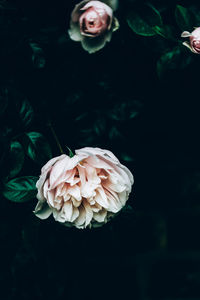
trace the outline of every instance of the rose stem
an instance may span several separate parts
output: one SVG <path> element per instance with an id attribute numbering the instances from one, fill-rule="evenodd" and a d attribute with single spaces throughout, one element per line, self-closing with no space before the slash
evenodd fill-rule
<path id="1" fill-rule="evenodd" d="M 64 154 L 64 152 L 58 138 L 54 129 L 51 123 L 52 122 L 48 122 L 48 125 L 56 142 L 57 145 L 61 153 Z"/>

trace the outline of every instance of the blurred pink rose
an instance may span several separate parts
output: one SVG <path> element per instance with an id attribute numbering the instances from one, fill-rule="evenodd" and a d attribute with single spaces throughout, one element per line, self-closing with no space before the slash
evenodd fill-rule
<path id="1" fill-rule="evenodd" d="M 117 9 L 118 0 L 114 0 L 94 1 L 84 0 L 75 6 L 74 10 L 72 11 L 70 24 L 70 28 L 68 32 L 71 39 L 75 41 L 80 41 L 84 49 L 90 53 L 93 53 L 101 49 L 105 46 L 106 42 L 111 40 L 112 32 L 118 29 L 119 25 L 117 19 L 113 15 L 113 10 Z"/>
<path id="2" fill-rule="evenodd" d="M 200 27 L 197 28 L 191 33 L 187 31 L 184 31 L 181 35 L 181 37 L 187 38 L 187 37 L 189 38 L 189 42 L 184 42 L 183 45 L 184 45 L 190 49 L 193 53 L 200 54 Z"/>
<path id="3" fill-rule="evenodd" d="M 98 148 L 93 148 L 87 147 L 75 151 L 76 155 L 71 158 L 64 154 L 52 159 L 42 168 L 40 177 L 36 184 L 38 190 L 37 199 L 39 200 L 34 212 L 40 219 L 47 219 L 52 213 L 56 221 L 60 222 L 67 226 L 74 226 L 78 228 L 95 227 L 99 226 L 105 223 L 125 205 L 132 187 L 133 181 L 133 177 L 129 169 L 120 163 L 118 159 L 114 156 L 112 152 Z"/>

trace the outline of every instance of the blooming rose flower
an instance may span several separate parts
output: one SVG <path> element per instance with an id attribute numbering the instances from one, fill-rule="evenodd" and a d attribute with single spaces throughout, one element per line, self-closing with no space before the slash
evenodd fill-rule
<path id="1" fill-rule="evenodd" d="M 47 162 L 42 168 L 40 177 L 36 184 L 38 190 L 37 199 L 39 200 L 34 212 L 39 218 L 44 219 L 48 218 L 52 213 L 55 219 L 67 226 L 74 226 L 78 228 L 82 228 L 96 226 L 106 223 L 111 216 L 120 211 L 127 201 L 133 182 L 133 177 L 129 169 L 120 163 L 118 159 L 114 156 L 112 152 L 98 148 L 93 148 L 87 147 L 75 151 L 76 154 L 71 158 L 64 154 L 54 158 Z"/>
<path id="2" fill-rule="evenodd" d="M 75 6 L 74 10 L 72 11 L 70 24 L 70 28 L 68 32 L 71 39 L 75 41 L 80 41 L 84 49 L 90 53 L 93 53 L 101 49 L 105 46 L 106 42 L 111 40 L 112 32 L 118 29 L 119 25 L 118 21 L 113 15 L 113 10 L 117 9 L 118 0 L 114 0 L 94 1 L 84 0 Z"/>
<path id="3" fill-rule="evenodd" d="M 182 37 L 186 38 L 189 37 L 189 42 L 184 42 L 183 45 L 184 45 L 190 49 L 193 53 L 200 54 L 200 27 L 197 28 L 191 33 L 187 31 L 185 31 L 181 34 L 181 38 Z"/>

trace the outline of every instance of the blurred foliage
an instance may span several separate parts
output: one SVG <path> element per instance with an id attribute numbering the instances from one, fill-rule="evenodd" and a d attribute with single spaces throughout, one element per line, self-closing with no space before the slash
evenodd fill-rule
<path id="1" fill-rule="evenodd" d="M 191 31 L 200 25 L 200 6 L 198 1 L 159 1 L 119 0 L 119 8 L 115 13 L 120 23 L 120 29 L 113 34 L 112 41 L 102 50 L 92 55 L 84 51 L 79 44 L 70 40 L 67 34 L 71 12 L 77 0 L 48 1 L 2 0 L 0 4 L 0 162 L 1 218 L 0 237 L 2 266 L 0 274 L 2 299 L 30 299 L 34 300 L 80 298 L 85 299 L 105 297 L 104 283 L 108 289 L 107 296 L 128 298 L 130 293 L 134 299 L 199 299 L 199 259 L 200 198 L 199 89 L 200 56 L 194 54 L 182 45 L 181 33 L 185 30 Z M 49 125 L 53 127 L 66 154 L 72 156 L 75 149 L 88 146 L 110 149 L 134 174 L 135 183 L 126 207 L 112 221 L 101 228 L 84 230 L 68 229 L 51 219 L 41 221 L 32 214 L 36 204 L 36 192 L 35 183 L 45 162 L 60 153 Z"/>

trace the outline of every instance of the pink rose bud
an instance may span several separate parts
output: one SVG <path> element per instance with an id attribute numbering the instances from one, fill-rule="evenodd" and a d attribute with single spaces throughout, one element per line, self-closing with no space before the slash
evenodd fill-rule
<path id="1" fill-rule="evenodd" d="M 189 48 L 193 53 L 200 54 L 200 27 L 197 28 L 191 33 L 187 31 L 184 31 L 181 35 L 181 37 L 188 38 L 189 38 L 189 42 L 184 42 L 183 45 Z"/>
<path id="2" fill-rule="evenodd" d="M 47 162 L 42 168 L 40 177 L 36 184 L 38 191 L 37 196 L 38 202 L 34 212 L 36 216 L 42 219 L 46 219 L 52 214 L 56 221 L 60 222 L 69 227 L 74 226 L 77 228 L 95 227 L 103 225 L 115 214 L 120 211 L 125 204 L 130 194 L 133 183 L 133 176 L 127 167 L 121 164 L 111 151 L 95 148 L 86 147 L 75 151 L 76 154 L 71 158 L 64 154 L 54 158 Z"/>
<path id="3" fill-rule="evenodd" d="M 118 29 L 119 25 L 117 19 L 113 15 L 113 11 L 117 6 L 118 0 L 96 1 L 91 1 L 85 0 L 76 5 L 71 15 L 70 28 L 68 32 L 71 39 L 75 41 L 80 41 L 84 49 L 90 53 L 93 53 L 101 49 L 105 46 L 106 42 L 111 40 L 112 32 Z"/>

